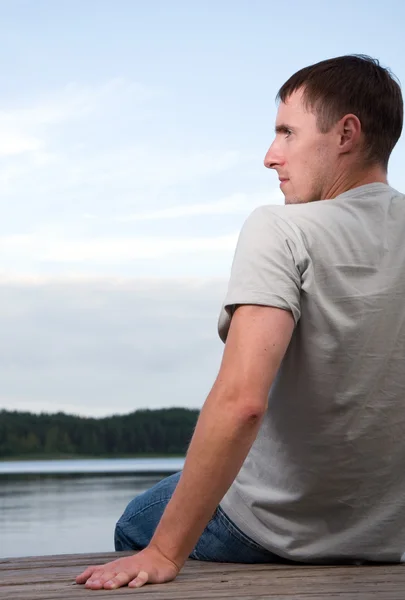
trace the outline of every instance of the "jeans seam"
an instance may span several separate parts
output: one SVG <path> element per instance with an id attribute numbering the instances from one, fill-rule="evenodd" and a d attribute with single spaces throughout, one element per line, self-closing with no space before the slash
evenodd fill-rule
<path id="1" fill-rule="evenodd" d="M 117 542 L 118 540 L 122 546 L 122 542 L 124 541 L 126 546 L 133 550 L 136 549 L 140 549 L 140 547 L 133 543 L 124 532 L 120 522 L 118 522 L 115 527 L 114 538 L 114 543 L 116 551 L 117 549 Z M 125 550 L 127 549 L 126 547 Z"/>
<path id="2" fill-rule="evenodd" d="M 197 551 L 196 551 L 195 547 L 194 547 L 189 556 L 195 560 L 207 560 L 207 559 L 204 555 Z"/>
<path id="3" fill-rule="evenodd" d="M 232 534 L 236 536 L 241 543 L 248 547 L 264 553 L 267 553 L 266 549 L 262 547 L 253 540 L 252 540 L 231 522 L 224 511 L 218 505 L 218 516 L 222 523 L 228 530 Z"/>
<path id="4" fill-rule="evenodd" d="M 140 515 L 144 512 L 157 505 L 163 502 L 169 502 L 172 496 L 167 496 L 169 497 L 161 498 L 159 499 L 152 503 L 151 503 L 144 507 L 140 509 L 136 512 L 132 513 L 130 518 L 125 517 L 125 515 L 124 515 L 119 519 L 118 523 L 122 523 L 124 522 L 129 524 L 134 518 Z"/>

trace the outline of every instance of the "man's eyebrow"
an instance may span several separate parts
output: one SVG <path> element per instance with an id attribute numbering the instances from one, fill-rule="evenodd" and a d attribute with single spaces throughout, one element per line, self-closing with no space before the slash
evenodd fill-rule
<path id="1" fill-rule="evenodd" d="M 287 124 L 280 124 L 275 126 L 275 132 L 276 134 L 285 133 L 292 131 L 292 127 Z"/>

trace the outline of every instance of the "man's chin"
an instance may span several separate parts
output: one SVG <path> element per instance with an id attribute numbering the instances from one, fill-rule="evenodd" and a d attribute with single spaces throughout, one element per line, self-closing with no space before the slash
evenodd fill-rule
<path id="1" fill-rule="evenodd" d="M 303 200 L 302 198 L 298 197 L 290 192 L 289 194 L 288 191 L 281 188 L 281 192 L 283 193 L 284 199 L 284 203 L 285 205 L 292 204 L 299 204 L 304 203 L 309 201 L 307 200 Z"/>
<path id="2" fill-rule="evenodd" d="M 284 203 L 285 205 L 289 204 L 293 204 L 300 203 L 300 201 L 295 195 L 291 194 L 291 190 L 289 194 L 286 190 L 281 189 L 282 192 L 284 197 Z"/>

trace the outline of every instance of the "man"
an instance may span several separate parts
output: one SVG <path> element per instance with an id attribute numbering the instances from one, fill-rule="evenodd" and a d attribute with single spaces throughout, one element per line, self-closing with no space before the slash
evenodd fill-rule
<path id="1" fill-rule="evenodd" d="M 233 264 L 229 287 L 219 322 L 219 332 L 226 344 L 219 374 L 201 412 L 182 473 L 168 478 L 131 502 L 116 526 L 116 550 L 141 550 L 138 554 L 85 570 L 76 580 L 95 590 L 173 581 L 190 555 L 193 559 L 244 562 L 300 561 L 309 563 L 381 561 L 399 562 L 405 550 L 405 197 L 387 184 L 387 161 L 402 131 L 403 105 L 400 87 L 388 71 L 366 56 L 344 56 L 319 63 L 297 72 L 281 87 L 274 141 L 265 158 L 266 167 L 277 170 L 286 205 L 256 208 L 242 229 Z"/>

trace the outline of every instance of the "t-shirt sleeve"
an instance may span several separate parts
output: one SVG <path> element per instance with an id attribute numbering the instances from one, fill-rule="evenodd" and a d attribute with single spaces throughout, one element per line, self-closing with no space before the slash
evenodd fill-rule
<path id="1" fill-rule="evenodd" d="M 236 305 L 257 305 L 277 307 L 292 312 L 296 324 L 301 316 L 300 306 L 301 276 L 294 230 L 287 222 L 272 211 L 270 207 L 260 207 L 249 216 L 242 229 L 238 241 L 233 261 L 227 294 L 219 317 L 218 330 L 221 339 L 225 342 L 234 310 Z"/>

